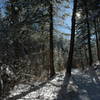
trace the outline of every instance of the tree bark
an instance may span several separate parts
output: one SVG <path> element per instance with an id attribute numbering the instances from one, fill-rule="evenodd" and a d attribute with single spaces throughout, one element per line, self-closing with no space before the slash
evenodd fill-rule
<path id="1" fill-rule="evenodd" d="M 89 63 L 88 59 L 87 50 L 85 46 L 84 49 L 84 54 L 86 59 L 86 63 L 88 66 Z"/>
<path id="2" fill-rule="evenodd" d="M 87 3 L 88 2 L 84 1 L 84 4 L 86 16 L 86 21 L 87 27 L 88 39 L 88 48 L 89 60 L 89 66 L 92 66 L 93 60 L 92 55 L 91 42 L 91 37 L 90 28 L 89 19 L 88 10 Z"/>
<path id="3" fill-rule="evenodd" d="M 95 33 L 96 39 L 97 52 L 97 56 L 99 61 L 100 61 L 100 53 L 99 55 L 100 51 L 98 38 L 98 34 L 97 31 L 96 21 L 94 20 Z"/>
<path id="4" fill-rule="evenodd" d="M 53 55 L 54 57 L 53 46 L 53 6 L 51 1 L 50 3 L 50 7 L 49 12 L 50 10 L 49 14 L 50 12 L 50 77 L 54 76 L 55 74 L 54 64 L 54 60 Z"/>
<path id="5" fill-rule="evenodd" d="M 71 75 L 71 71 L 73 59 L 74 47 L 74 43 L 75 39 L 74 41 L 75 35 L 75 30 L 76 18 L 75 19 L 76 15 L 77 5 L 77 0 L 74 0 L 73 10 L 72 21 L 71 35 L 70 44 L 70 46 L 68 58 L 66 70 L 66 73 L 70 76 Z"/>

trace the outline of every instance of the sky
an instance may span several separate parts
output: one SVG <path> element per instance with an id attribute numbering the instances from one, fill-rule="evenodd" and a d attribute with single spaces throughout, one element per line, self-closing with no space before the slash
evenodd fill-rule
<path id="1" fill-rule="evenodd" d="M 4 2 L 8 0 L 0 0 L 0 7 L 3 7 L 3 4 L 6 3 Z"/>
<path id="2" fill-rule="evenodd" d="M 5 11 L 4 7 L 4 3 L 8 0 L 0 0 L 0 8 L 2 12 L 3 17 L 4 15 L 4 11 Z"/>
<path id="3" fill-rule="evenodd" d="M 55 18 L 58 19 L 56 21 L 58 24 L 60 20 L 60 24 L 61 23 L 65 24 L 63 26 L 55 25 L 55 28 L 62 33 L 72 34 L 71 33 L 71 21 L 72 13 L 73 5 L 73 1 L 71 0 L 69 6 L 71 7 L 69 8 L 63 8 L 63 6 L 68 4 L 66 3 L 62 4 L 60 8 L 62 8 L 60 11 L 61 12 L 57 12 L 61 15 L 65 14 L 63 13 L 67 13 L 71 16 L 67 17 L 66 16 L 64 20 Z M 64 38 L 70 39 L 70 36 L 64 36 Z M 70 29 L 66 28 L 68 25 Z M 65 26 L 65 27 L 64 28 L 64 26 Z"/>

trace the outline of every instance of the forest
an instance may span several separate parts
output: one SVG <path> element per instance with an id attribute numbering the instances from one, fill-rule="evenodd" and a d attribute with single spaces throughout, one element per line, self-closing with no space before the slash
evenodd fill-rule
<path id="1" fill-rule="evenodd" d="M 100 100 L 100 0 L 0 0 L 0 100 Z"/>

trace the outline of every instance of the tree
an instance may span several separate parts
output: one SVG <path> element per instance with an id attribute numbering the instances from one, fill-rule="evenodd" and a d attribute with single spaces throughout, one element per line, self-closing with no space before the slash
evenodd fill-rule
<path id="1" fill-rule="evenodd" d="M 71 71 L 73 59 L 74 48 L 74 44 L 75 34 L 75 30 L 76 16 L 77 4 L 77 0 L 74 0 L 73 4 L 74 2 L 73 10 L 72 21 L 71 34 L 70 46 L 68 58 L 66 70 L 67 70 L 67 74 L 70 76 L 71 75 Z"/>
<path id="2" fill-rule="evenodd" d="M 96 41 L 97 51 L 97 55 L 99 62 L 100 60 L 100 55 L 99 52 L 100 54 L 99 42 L 98 38 L 99 38 L 97 30 L 97 24 L 95 20 L 94 21 L 94 25 L 95 31 Z"/>
<path id="3" fill-rule="evenodd" d="M 91 36 L 90 29 L 89 18 L 88 11 L 87 2 L 86 1 L 82 2 L 84 3 L 85 10 L 86 18 L 87 29 L 88 37 L 88 46 L 89 58 L 89 65 L 91 66 L 93 62 L 92 56 L 91 43 Z"/>
<path id="4" fill-rule="evenodd" d="M 52 5 L 53 2 L 51 0 L 50 5 L 49 11 L 50 15 L 50 77 L 51 77 L 55 75 L 54 62 L 53 55 L 54 57 L 53 44 L 53 3 Z"/>
<path id="5" fill-rule="evenodd" d="M 85 66 L 87 65 L 91 66 L 93 62 L 95 62 L 98 58 L 99 54 L 98 56 L 99 52 L 99 33 L 98 29 L 99 27 L 97 19 L 99 18 L 99 11 L 100 11 L 98 7 L 100 1 L 94 0 L 88 1 L 90 0 L 85 1 L 81 0 L 78 3 L 77 15 L 78 13 L 79 15 L 79 17 L 77 16 L 76 32 L 77 34 L 76 43 L 77 45 L 78 43 L 77 48 L 84 49 L 85 52 L 84 53 L 85 55 L 83 56 L 87 55 L 86 59 L 87 58 L 88 58 L 87 61 L 88 63 L 85 64 Z M 96 50 L 96 46 L 97 46 L 97 50 Z M 95 56 L 96 54 L 97 53 L 97 56 Z M 94 51 L 98 51 L 96 52 Z"/>

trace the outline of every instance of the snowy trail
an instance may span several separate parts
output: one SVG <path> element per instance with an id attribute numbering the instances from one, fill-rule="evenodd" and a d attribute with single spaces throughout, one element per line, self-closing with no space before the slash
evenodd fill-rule
<path id="1" fill-rule="evenodd" d="M 91 74 L 82 73 L 80 70 L 75 69 L 73 70 L 72 71 L 72 77 L 70 79 L 66 78 L 65 74 L 63 73 L 65 72 L 59 73 L 57 74 L 54 79 L 51 80 L 46 83 L 41 84 L 34 87 L 28 86 L 30 85 L 25 85 L 21 84 L 12 91 L 11 92 L 10 98 L 6 99 L 9 100 L 100 100 L 100 82 L 98 78 L 99 74 L 98 76 L 96 72 L 95 75 L 97 75 L 97 77 L 93 76 L 94 75 L 93 73 Z"/>

